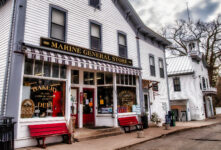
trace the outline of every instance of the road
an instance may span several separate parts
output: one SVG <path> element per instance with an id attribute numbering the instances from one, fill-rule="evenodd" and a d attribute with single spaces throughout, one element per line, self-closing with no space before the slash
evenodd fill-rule
<path id="1" fill-rule="evenodd" d="M 123 150 L 221 150 L 221 124 L 217 124 L 219 125 L 213 125 L 213 126 L 196 129 L 194 129 L 173 134 L 172 135 L 168 135 L 164 137 L 143 143 L 135 145 L 131 147 L 122 149 Z"/>

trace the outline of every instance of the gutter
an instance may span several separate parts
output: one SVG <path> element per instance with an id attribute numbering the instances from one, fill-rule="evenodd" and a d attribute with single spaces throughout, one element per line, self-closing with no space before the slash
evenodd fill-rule
<path id="1" fill-rule="evenodd" d="M 166 77 L 167 89 L 168 99 L 168 103 L 169 111 L 171 111 L 170 98 L 169 86 L 168 75 L 167 67 L 166 58 L 166 53 L 165 55 L 166 51 L 164 48 L 164 61 L 165 59 L 164 64 L 165 64 L 164 67 L 165 65 Z M 166 113 L 167 113 L 167 112 L 166 111 Z"/>

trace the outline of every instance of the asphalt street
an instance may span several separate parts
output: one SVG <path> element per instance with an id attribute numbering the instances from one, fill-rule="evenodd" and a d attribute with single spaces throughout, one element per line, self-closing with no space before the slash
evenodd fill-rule
<path id="1" fill-rule="evenodd" d="M 123 150 L 221 150 L 221 124 L 217 124 L 219 125 L 214 125 L 209 127 L 205 127 L 197 129 L 193 129 L 186 131 L 181 132 L 166 136 L 161 138 L 135 145 L 131 147 L 122 149 Z"/>

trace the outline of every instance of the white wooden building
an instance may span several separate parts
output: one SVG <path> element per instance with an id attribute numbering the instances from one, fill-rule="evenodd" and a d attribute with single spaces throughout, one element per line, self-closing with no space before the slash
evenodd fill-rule
<path id="1" fill-rule="evenodd" d="M 191 41 L 186 43 L 190 46 L 188 46 L 188 56 L 171 57 L 167 58 L 167 65 L 169 84 L 171 110 L 175 112 L 176 120 L 179 121 L 202 120 L 208 117 L 212 117 L 214 114 L 212 98 L 212 94 L 216 94 L 216 89 L 211 87 L 209 83 L 207 64 L 204 58 L 203 52 L 201 52 L 198 46 L 197 41 Z M 194 49 L 192 49 L 192 45 L 194 45 Z"/>
<path id="2" fill-rule="evenodd" d="M 153 93 L 148 93 L 148 97 L 152 97 L 148 101 L 152 111 L 158 111 L 162 119 L 168 107 L 168 97 L 160 93 L 167 93 L 165 63 L 164 51 L 169 42 L 145 26 L 130 4 L 127 0 L 84 0 L 79 1 L 75 0 L 70 1 L 52 0 L 0 0 L 0 30 L 2 34 L 0 36 L 0 66 L 0 98 L 1 114 L 14 117 L 17 123 L 15 127 L 15 148 L 36 145 L 36 141 L 30 138 L 28 129 L 28 125 L 39 124 L 44 124 L 64 122 L 69 122 L 70 117 L 76 116 L 76 126 L 80 128 L 90 126 L 101 126 L 118 127 L 117 119 L 120 117 L 135 116 L 139 118 L 140 114 L 144 112 L 145 106 L 144 100 L 146 91 L 143 85 L 148 80 L 149 85 L 155 83 L 159 83 L 159 92 Z M 156 66 L 155 76 L 150 76 L 149 56 L 154 55 Z M 47 143 L 61 141 L 61 137 L 51 137 L 46 141 Z M 160 77 L 160 67 L 164 69 L 163 76 L 165 77 Z M 159 68 L 158 62 L 162 63 Z"/>

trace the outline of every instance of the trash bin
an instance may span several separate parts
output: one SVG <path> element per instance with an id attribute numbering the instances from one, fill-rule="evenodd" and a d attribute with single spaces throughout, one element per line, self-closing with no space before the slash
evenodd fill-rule
<path id="1" fill-rule="evenodd" d="M 141 120 L 143 124 L 143 128 L 145 129 L 148 128 L 148 117 L 145 113 L 145 115 L 141 116 Z"/>
<path id="2" fill-rule="evenodd" d="M 14 150 L 14 126 L 15 122 L 12 122 L 13 118 L 14 117 L 0 117 L 0 149 L 3 150 Z"/>
<path id="3" fill-rule="evenodd" d="M 175 126 L 175 121 L 176 121 L 175 117 L 175 113 L 173 111 L 169 111 L 168 113 L 170 120 L 170 126 Z"/>

